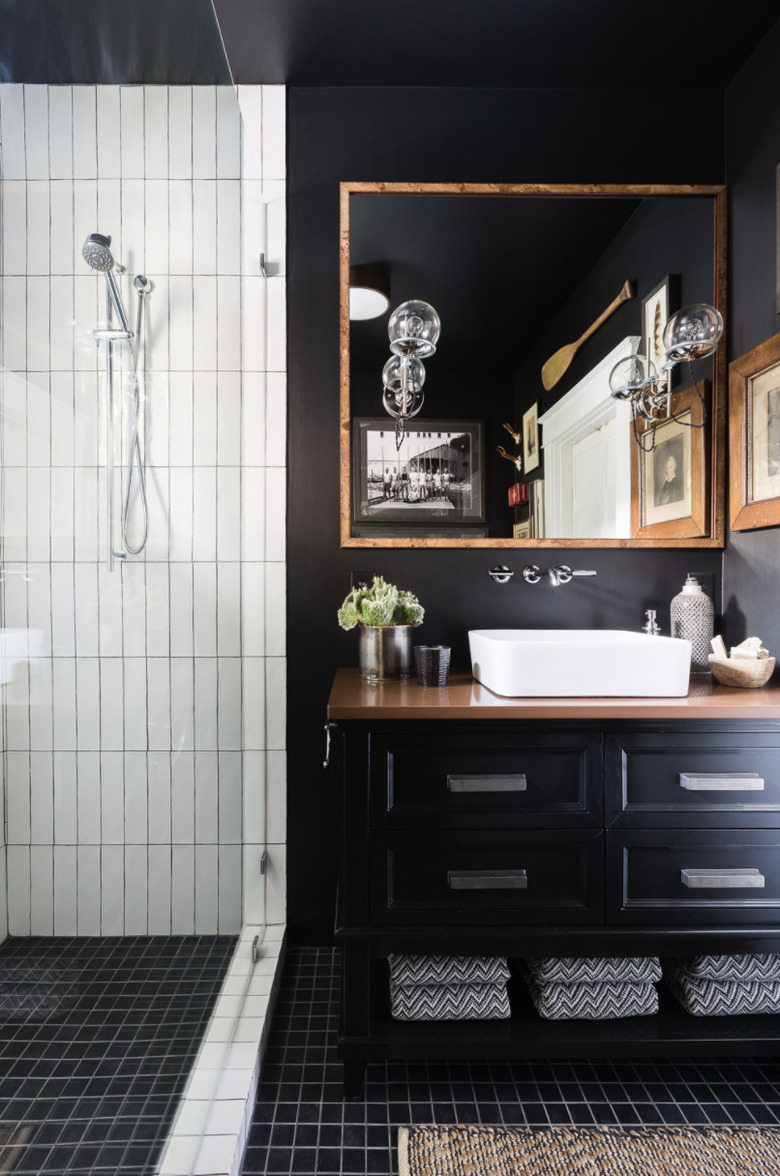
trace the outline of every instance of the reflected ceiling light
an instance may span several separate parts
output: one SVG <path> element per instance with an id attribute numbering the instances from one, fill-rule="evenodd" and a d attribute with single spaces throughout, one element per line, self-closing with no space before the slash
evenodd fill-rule
<path id="1" fill-rule="evenodd" d="M 709 304 L 697 303 L 683 308 L 670 317 L 663 334 L 665 356 L 661 371 L 667 373 L 679 363 L 688 361 L 691 380 L 702 406 L 702 420 L 698 423 L 683 420 L 673 413 L 669 378 L 663 379 L 650 359 L 638 353 L 619 361 L 612 370 L 609 379 L 611 398 L 629 401 L 631 405 L 634 435 L 638 445 L 647 451 L 654 449 L 656 437 L 654 429 L 646 429 L 641 434 L 637 428 L 637 419 L 641 418 L 649 424 L 657 424 L 667 420 L 674 420 L 687 427 L 702 428 L 706 424 L 707 412 L 703 397 L 690 366 L 694 360 L 712 355 L 717 349 L 723 330 L 723 319 L 718 310 Z"/>
<path id="2" fill-rule="evenodd" d="M 435 353 L 441 327 L 440 321 L 437 313 L 431 305 L 421 300 L 410 300 L 400 305 L 392 314 L 388 324 L 388 330 L 391 351 L 398 355 L 414 357 L 418 359 L 427 358 Z"/>
<path id="3" fill-rule="evenodd" d="M 407 421 L 419 413 L 424 397 L 422 389 L 425 379 L 425 369 L 421 360 L 435 354 L 441 328 L 439 316 L 430 304 L 421 300 L 410 300 L 398 306 L 390 317 L 388 331 L 392 356 L 385 364 L 382 372 L 383 388 L 383 405 L 388 414 L 396 418 L 396 447 L 400 449 Z"/>
<path id="4" fill-rule="evenodd" d="M 384 267 L 377 265 L 359 265 L 350 267 L 349 287 L 349 318 L 353 321 L 367 320 L 378 317 L 386 313 L 390 307 L 389 288 L 389 277 Z"/>

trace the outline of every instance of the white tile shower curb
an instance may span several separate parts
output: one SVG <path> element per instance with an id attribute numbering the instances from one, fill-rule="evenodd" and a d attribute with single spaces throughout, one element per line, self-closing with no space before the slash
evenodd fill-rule
<path id="1" fill-rule="evenodd" d="M 239 1176 L 254 1108 L 260 1071 L 284 956 L 285 928 L 282 924 L 266 926 L 244 926 L 156 1171 L 159 1176 Z M 258 935 L 261 951 L 257 963 L 252 963 L 252 943 Z"/>

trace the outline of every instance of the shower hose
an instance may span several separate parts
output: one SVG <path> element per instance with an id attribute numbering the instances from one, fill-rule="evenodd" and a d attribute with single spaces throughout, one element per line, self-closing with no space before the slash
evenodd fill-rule
<path id="1" fill-rule="evenodd" d="M 137 286 L 138 294 L 135 339 L 130 341 L 132 361 L 132 383 L 131 428 L 126 482 L 122 510 L 123 541 L 126 551 L 132 555 L 139 555 L 146 545 L 149 531 L 149 518 L 145 479 L 145 469 L 140 437 L 142 399 L 141 392 L 141 382 L 144 377 L 143 369 L 139 376 L 139 359 L 143 343 L 144 312 L 146 288 Z M 139 542 L 135 545 L 130 539 L 130 512 L 135 478 L 141 504 L 143 523 L 142 534 Z"/>

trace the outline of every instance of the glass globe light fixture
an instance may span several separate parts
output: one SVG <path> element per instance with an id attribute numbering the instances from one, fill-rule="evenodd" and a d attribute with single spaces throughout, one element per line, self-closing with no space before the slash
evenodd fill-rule
<path id="1" fill-rule="evenodd" d="M 385 363 L 382 373 L 382 379 L 384 387 L 393 391 L 400 391 L 405 383 L 407 390 L 416 391 L 424 385 L 426 373 L 424 365 L 417 359 L 394 355 Z"/>
<path id="2" fill-rule="evenodd" d="M 426 375 L 424 366 L 419 360 L 395 355 L 391 357 L 384 366 L 382 376 L 384 386 L 383 404 L 387 412 L 394 416 L 414 416 L 419 412 L 423 402 L 422 386 Z"/>
<path id="3" fill-rule="evenodd" d="M 683 308 L 670 317 L 664 331 L 663 340 L 666 351 L 665 356 L 664 371 L 678 363 L 684 361 L 690 361 L 708 356 L 716 350 L 723 331 L 723 319 L 718 310 L 709 304 L 697 303 Z"/>
<path id="4" fill-rule="evenodd" d="M 388 325 L 388 330 L 391 351 L 400 356 L 406 355 L 422 359 L 435 354 L 441 327 L 439 316 L 431 305 L 421 300 L 410 300 L 398 306 L 391 316 Z"/>
<path id="5" fill-rule="evenodd" d="M 424 400 L 424 392 L 419 388 L 414 391 L 409 391 L 405 393 L 401 390 L 394 392 L 387 387 L 383 391 L 383 405 L 388 414 L 399 419 L 409 419 L 417 415 L 421 410 Z"/>
<path id="6" fill-rule="evenodd" d="M 622 400 L 635 400 L 653 386 L 657 379 L 657 372 L 653 363 L 646 357 L 640 354 L 635 354 L 619 361 L 612 370 L 609 377 L 610 394 L 612 398 Z"/>

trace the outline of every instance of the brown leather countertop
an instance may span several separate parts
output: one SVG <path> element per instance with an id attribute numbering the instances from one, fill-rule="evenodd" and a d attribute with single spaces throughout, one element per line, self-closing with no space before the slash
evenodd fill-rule
<path id="1" fill-rule="evenodd" d="M 708 675 L 693 676 L 687 697 L 679 698 L 507 698 L 495 694 L 474 680 L 468 670 L 452 671 L 446 688 L 424 688 L 417 686 L 416 679 L 372 685 L 361 680 L 357 669 L 338 669 L 328 704 L 327 715 L 330 720 L 367 719 L 582 719 L 780 719 L 780 686 L 770 685 L 755 689 L 729 688 L 714 684 Z"/>

